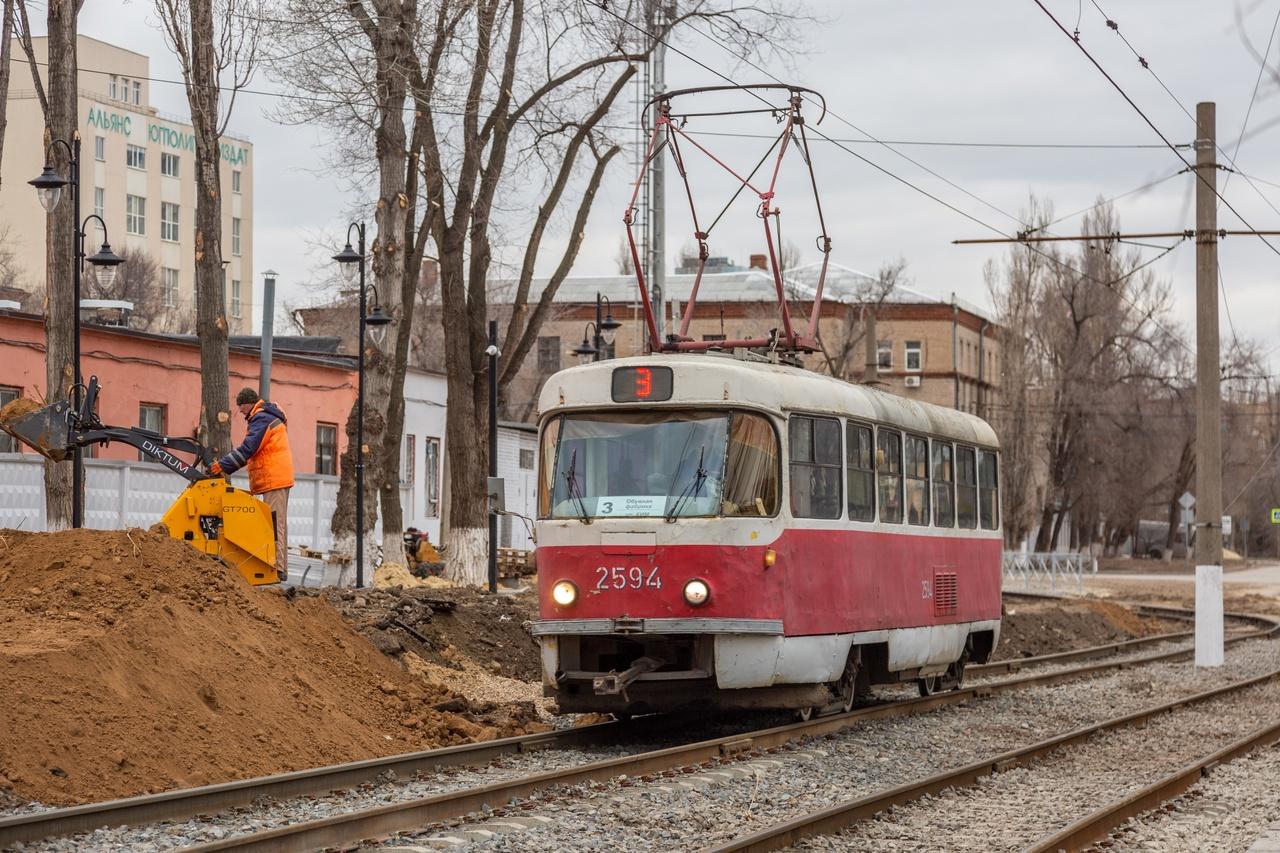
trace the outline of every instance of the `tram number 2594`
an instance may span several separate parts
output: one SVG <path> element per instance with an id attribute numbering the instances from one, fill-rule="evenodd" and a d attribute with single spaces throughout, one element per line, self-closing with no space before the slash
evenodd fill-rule
<path id="1" fill-rule="evenodd" d="M 634 566 L 632 567 L 596 567 L 597 578 L 595 586 L 596 590 L 651 589 L 662 589 L 662 583 L 658 566 L 646 571 L 643 567 Z"/>

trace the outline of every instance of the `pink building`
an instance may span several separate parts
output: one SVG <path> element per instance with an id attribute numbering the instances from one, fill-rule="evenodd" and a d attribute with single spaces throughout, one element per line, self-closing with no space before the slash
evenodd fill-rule
<path id="1" fill-rule="evenodd" d="M 199 350 L 195 338 L 150 333 L 120 328 L 84 325 L 81 340 L 83 378 L 96 375 L 102 388 L 98 414 L 106 425 L 142 426 L 170 435 L 195 436 L 200 406 Z M 351 359 L 333 354 L 290 352 L 289 339 L 277 339 L 274 352 L 270 398 L 286 413 L 295 468 L 298 473 L 336 474 L 338 457 L 346 445 L 344 425 L 356 398 L 356 379 Z M 0 405 L 19 395 L 45 398 L 45 335 L 41 316 L 0 310 Z M 258 387 L 260 361 L 256 338 L 250 346 L 232 346 L 230 361 L 230 389 L 232 397 L 243 386 Z M 125 445 L 115 444 L 93 449 L 93 455 L 106 459 L 136 459 L 139 452 Z M 246 424 L 228 399 L 227 408 L 233 414 L 232 439 L 237 442 L 244 438 Z M 14 451 L 11 438 L 0 434 L 0 451 Z"/>

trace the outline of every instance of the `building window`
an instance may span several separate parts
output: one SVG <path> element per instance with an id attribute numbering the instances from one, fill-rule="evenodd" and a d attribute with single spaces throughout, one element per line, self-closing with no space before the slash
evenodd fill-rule
<path id="1" fill-rule="evenodd" d="M 975 449 L 970 447 L 957 447 L 956 452 L 957 496 L 957 518 L 959 528 L 972 529 L 977 528 L 977 475 Z"/>
<path id="2" fill-rule="evenodd" d="M 18 398 L 21 393 L 19 388 L 8 386 L 0 386 L 0 408 Z M 7 433 L 0 432 L 0 453 L 14 453 L 19 452 L 17 441 Z"/>
<path id="3" fill-rule="evenodd" d="M 892 370 L 892 345 L 891 341 L 885 340 L 877 340 L 877 366 L 879 370 Z"/>
<path id="4" fill-rule="evenodd" d="M 904 345 L 905 370 L 909 372 L 918 372 L 922 371 L 923 360 L 922 355 L 922 343 L 919 341 L 906 341 Z"/>
<path id="5" fill-rule="evenodd" d="M 416 436 L 411 434 L 404 434 L 401 451 L 400 478 L 400 485 L 406 488 L 409 495 L 408 514 L 411 519 L 416 516 L 416 509 L 417 497 L 415 485 L 416 445 Z"/>
<path id="6" fill-rule="evenodd" d="M 439 463 L 440 439 L 435 437 L 427 437 L 424 442 L 425 448 L 424 473 L 426 500 L 426 517 L 434 518 L 439 516 Z"/>
<path id="7" fill-rule="evenodd" d="M 128 167 L 141 170 L 145 170 L 146 166 L 146 148 L 132 144 L 128 144 L 126 148 L 126 163 Z"/>
<path id="8" fill-rule="evenodd" d="M 179 205 L 168 202 L 161 202 L 161 240 L 175 242 L 179 241 Z"/>
<path id="9" fill-rule="evenodd" d="M 237 194 L 241 193 L 241 170 L 232 170 L 232 192 Z"/>
<path id="10" fill-rule="evenodd" d="M 115 75 L 111 75 L 109 82 L 109 97 L 114 100 L 119 100 L 119 78 Z"/>
<path id="11" fill-rule="evenodd" d="M 134 235 L 145 236 L 145 198 L 133 195 L 126 195 L 126 233 Z"/>
<path id="12" fill-rule="evenodd" d="M 932 471 L 934 502 L 934 522 L 935 526 L 951 528 L 955 523 L 953 449 L 951 444 L 934 440 L 932 444 Z"/>
<path id="13" fill-rule="evenodd" d="M 105 219 L 105 189 L 101 187 L 94 187 L 94 213 L 100 218 Z"/>
<path id="14" fill-rule="evenodd" d="M 867 521 L 875 521 L 875 478 L 873 458 L 873 443 L 871 427 L 848 423 L 846 431 L 846 464 L 848 484 L 848 514 L 850 520 Z"/>
<path id="15" fill-rule="evenodd" d="M 240 318 L 242 306 L 241 295 L 241 280 L 232 280 L 231 285 L 231 292 L 230 307 L 231 313 L 234 318 Z"/>
<path id="16" fill-rule="evenodd" d="M 791 416 L 789 427 L 789 448 L 792 512 L 796 517 L 815 518 L 837 518 L 841 516 L 842 487 L 840 422 L 836 419 L 799 416 Z"/>
<path id="17" fill-rule="evenodd" d="M 105 161 L 105 137 L 101 136 L 95 136 L 95 140 L 94 144 L 95 148 L 95 159 L 98 161 Z"/>
<path id="18" fill-rule="evenodd" d="M 559 336 L 539 336 L 538 343 L 537 365 L 540 373 L 553 373 L 560 370 L 561 362 L 561 340 Z"/>
<path id="19" fill-rule="evenodd" d="M 241 219 L 232 217 L 232 253 L 235 257 L 241 255 Z"/>
<path id="20" fill-rule="evenodd" d="M 171 268 L 161 268 L 161 277 L 165 308 L 172 308 L 177 306 L 179 287 L 179 270 Z"/>
<path id="21" fill-rule="evenodd" d="M 169 153 L 161 153 L 161 174 L 170 177 L 179 177 L 180 159 L 178 155 Z"/>
<path id="22" fill-rule="evenodd" d="M 337 424 L 317 423 L 316 428 L 316 444 L 315 473 L 325 475 L 335 475 L 337 471 Z"/>
<path id="23" fill-rule="evenodd" d="M 132 85 L 133 87 L 133 100 L 136 105 L 141 105 L 141 93 L 142 89 L 140 81 L 133 81 Z"/>
<path id="24" fill-rule="evenodd" d="M 880 513 L 880 521 L 886 523 L 901 523 L 903 515 L 902 506 L 902 437 L 900 433 L 880 428 L 877 432 L 877 460 Z"/>
<path id="25" fill-rule="evenodd" d="M 166 408 L 165 404 L 139 403 L 138 426 L 142 429 L 147 430 L 158 435 L 164 435 L 166 428 Z M 139 461 L 154 461 L 154 458 L 139 450 Z"/>
<path id="26" fill-rule="evenodd" d="M 930 521 L 929 504 L 929 455 L 927 439 L 908 435 L 904 444 L 906 484 L 905 496 L 907 520 L 910 525 L 928 525 Z"/>

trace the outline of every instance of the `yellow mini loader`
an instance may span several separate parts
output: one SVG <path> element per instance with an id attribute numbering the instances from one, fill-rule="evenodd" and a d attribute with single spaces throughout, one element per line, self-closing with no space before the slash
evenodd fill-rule
<path id="1" fill-rule="evenodd" d="M 215 459 L 209 449 L 191 438 L 165 436 L 139 427 L 115 427 L 102 425 L 95 412 L 99 387 L 96 375 L 90 380 L 79 412 L 66 400 L 35 410 L 5 407 L 5 417 L 0 417 L 0 428 L 43 456 L 57 462 L 70 459 L 75 448 L 114 442 L 125 442 L 188 480 L 189 484 L 161 519 L 170 535 L 236 569 L 251 584 L 260 585 L 280 582 L 275 566 L 276 547 L 287 547 L 287 543 L 276 543 L 273 510 L 246 491 L 233 486 L 227 479 L 206 472 Z M 173 454 L 173 449 L 196 457 L 190 465 Z"/>

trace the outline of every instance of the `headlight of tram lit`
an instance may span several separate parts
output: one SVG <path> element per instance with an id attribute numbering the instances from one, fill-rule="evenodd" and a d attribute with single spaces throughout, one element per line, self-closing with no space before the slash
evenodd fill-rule
<path id="1" fill-rule="evenodd" d="M 553 586 L 551 595 L 556 604 L 563 607 L 569 606 L 576 601 L 578 594 L 578 590 L 575 584 L 568 580 L 561 580 Z"/>
<path id="2" fill-rule="evenodd" d="M 685 601 L 692 606 L 700 606 L 704 604 L 708 601 L 710 594 L 709 587 L 705 581 L 696 578 L 687 582 L 683 590 L 683 596 Z"/>

